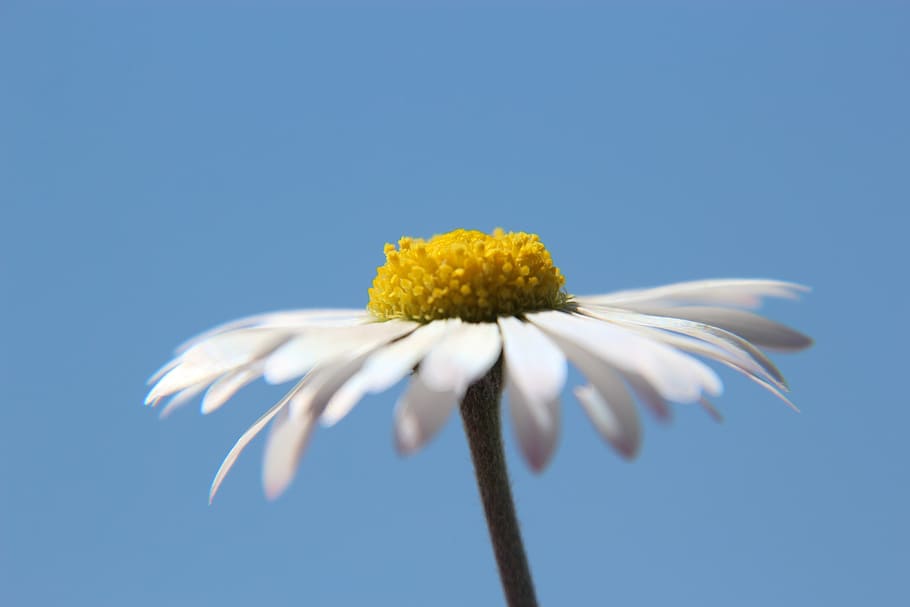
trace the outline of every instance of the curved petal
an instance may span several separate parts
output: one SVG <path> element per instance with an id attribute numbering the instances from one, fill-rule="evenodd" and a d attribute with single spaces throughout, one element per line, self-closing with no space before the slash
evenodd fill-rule
<path id="1" fill-rule="evenodd" d="M 457 404 L 460 396 L 451 390 L 436 391 L 430 388 L 423 381 L 422 376 L 419 372 L 411 378 L 408 387 L 396 406 L 395 413 L 395 437 L 398 451 L 403 454 L 410 454 L 422 448 L 439 430 L 444 424 Z"/>
<path id="2" fill-rule="evenodd" d="M 805 286 L 785 281 L 758 279 L 713 279 L 706 280 L 682 282 L 654 288 L 621 291 L 608 294 L 576 297 L 576 301 L 582 304 L 591 303 L 630 308 L 640 304 L 673 305 L 684 303 L 691 303 L 732 306 L 751 308 L 759 306 L 763 297 L 778 297 L 794 299 L 801 293 L 810 290 Z"/>
<path id="3" fill-rule="evenodd" d="M 498 325 L 494 323 L 473 323 L 461 322 L 456 326 L 437 344 L 431 349 L 420 365 L 419 373 L 421 380 L 429 390 L 440 392 L 453 392 L 458 400 L 470 385 L 482 377 L 498 360 L 501 349 L 501 339 Z"/>
<path id="4" fill-rule="evenodd" d="M 277 329 L 284 333 L 293 333 L 315 327 L 333 327 L 349 326 L 367 322 L 374 320 L 368 312 L 362 309 L 306 309 L 298 310 L 281 311 L 251 316 L 228 322 L 206 331 L 186 341 L 177 348 L 177 352 L 181 353 L 200 343 L 219 335 L 244 329 Z"/>
<path id="5" fill-rule="evenodd" d="M 409 321 L 392 320 L 392 321 L 363 324 L 351 327 L 325 328 L 318 328 L 295 337 L 269 355 L 264 364 L 264 376 L 269 383 L 281 383 L 300 376 L 316 366 L 346 356 L 350 351 L 365 347 L 375 346 L 398 338 L 414 330 L 419 325 Z"/>
<path id="6" fill-rule="evenodd" d="M 274 405 L 264 414 L 253 423 L 235 443 L 222 462 L 213 480 L 209 494 L 209 502 L 212 502 L 224 479 L 236 461 L 240 454 L 246 447 L 274 417 L 284 410 L 292 398 L 304 387 L 305 383 L 309 381 L 309 377 L 305 377 L 288 392 L 279 402 Z"/>
<path id="7" fill-rule="evenodd" d="M 558 399 L 566 380 L 567 373 L 565 356 L 546 335 L 533 325 L 513 317 L 503 317 L 498 320 L 502 335 L 506 378 L 528 398 L 534 403 L 543 403 Z M 539 423 L 546 424 L 548 413 L 542 408 L 536 416 Z"/>
<path id="8" fill-rule="evenodd" d="M 161 419 L 167 418 L 177 409 L 188 403 L 190 400 L 200 393 L 205 387 L 204 383 L 193 385 L 182 390 L 173 395 L 161 411 L 159 415 Z"/>
<path id="9" fill-rule="evenodd" d="M 389 388 L 409 374 L 432 347 L 456 324 L 450 320 L 431 322 L 418 328 L 410 334 L 379 349 L 367 358 L 361 369 L 356 373 L 333 395 L 321 417 L 321 422 L 327 426 L 333 425 L 346 416 L 365 394 L 381 392 Z"/>
<path id="10" fill-rule="evenodd" d="M 523 457 L 534 472 L 542 472 L 551 459 L 557 445 L 560 427 L 560 402 L 558 396 L 544 401 L 529 398 L 514 382 L 507 379 L 506 388 L 510 417 Z"/>
<path id="11" fill-rule="evenodd" d="M 588 416 L 600 434 L 623 456 L 630 458 L 637 454 L 641 441 L 641 424 L 632 398 L 625 386 L 622 376 L 611 363 L 585 347 L 567 339 L 559 338 L 557 340 L 564 353 L 592 385 L 577 389 L 575 393 Z"/>
<path id="12" fill-rule="evenodd" d="M 261 366 L 257 365 L 239 369 L 224 375 L 210 385 L 202 400 L 201 409 L 202 414 L 209 414 L 224 405 L 236 392 L 256 379 L 262 374 Z"/>
<path id="13" fill-rule="evenodd" d="M 153 385 L 146 398 L 146 404 L 156 404 L 161 398 L 199 384 L 201 390 L 222 376 L 246 367 L 259 368 L 256 364 L 270 357 L 289 341 L 302 334 L 334 330 L 343 331 L 364 324 L 386 324 L 382 323 L 370 323 L 371 316 L 363 311 L 341 310 L 302 310 L 269 314 L 251 317 L 223 325 L 190 340 L 178 348 L 178 355 L 158 370 L 148 381 Z M 303 374 L 298 373 L 285 379 L 290 379 Z"/>
<path id="14" fill-rule="evenodd" d="M 522 453 L 532 469 L 538 472 L 543 470 L 551 458 L 556 446 L 559 432 L 559 397 L 565 382 L 567 373 L 565 356 L 539 329 L 514 317 L 503 317 L 497 320 L 502 333 L 505 376 L 509 410 Z"/>
<path id="15" fill-rule="evenodd" d="M 267 443 L 263 463 L 263 485 L 267 498 L 274 499 L 281 495 L 293 479 L 299 464 L 303 451 L 308 443 L 316 421 L 332 396 L 360 367 L 368 354 L 368 350 L 348 360 L 340 361 L 332 365 L 315 369 L 309 377 L 312 378 L 290 400 L 283 417 L 276 421 Z"/>
<path id="16" fill-rule="evenodd" d="M 633 366 L 627 366 L 621 370 L 614 362 L 616 358 L 612 347 L 630 346 L 629 356 L 636 357 L 635 345 L 639 350 L 643 347 L 634 340 L 627 340 L 621 331 L 613 335 L 599 334 L 578 317 L 560 312 L 566 319 L 547 312 L 528 316 L 534 322 L 541 323 L 543 327 L 559 346 L 567 358 L 578 368 L 592 385 L 575 389 L 575 394 L 597 430 L 623 456 L 630 458 L 637 454 L 641 441 L 641 424 L 632 398 L 623 381 L 623 376 L 634 377 L 636 384 L 649 399 L 655 394 L 651 385 L 651 378 L 646 379 L 642 376 L 648 374 Z M 664 405 L 662 396 L 656 395 L 659 406 Z M 619 339 L 610 344 L 610 337 Z M 606 347 L 597 339 L 606 340 Z"/>
<path id="17" fill-rule="evenodd" d="M 267 496 L 273 499 L 283 492 L 294 476 L 300 457 L 312 431 L 312 426 L 335 391 L 356 372 L 377 345 L 362 346 L 350 352 L 348 359 L 340 360 L 329 366 L 317 368 L 301 380 L 275 405 L 254 423 L 238 440 L 225 458 L 214 479 L 210 491 L 210 502 L 241 452 L 258 433 L 281 412 L 285 416 L 270 436 L 266 449 L 266 456 L 263 466 L 263 483 Z"/>
<path id="18" fill-rule="evenodd" d="M 813 339 L 785 325 L 770 320 L 762 316 L 747 311 L 729 308 L 706 306 L 688 306 L 662 307 L 640 306 L 639 310 L 650 315 L 679 318 L 716 327 L 734 334 L 758 346 L 783 351 L 799 351 L 812 345 Z"/>
<path id="19" fill-rule="evenodd" d="M 666 421 L 670 419 L 671 415 L 671 411 L 666 401 L 652 384 L 645 378 L 639 374 L 623 373 L 623 378 L 633 390 L 638 399 L 652 412 L 659 421 Z"/>
<path id="20" fill-rule="evenodd" d="M 682 350 L 703 356 L 721 363 L 732 368 L 769 391 L 798 413 L 800 410 L 780 390 L 786 386 L 768 375 L 764 368 L 745 352 L 734 348 L 724 347 L 724 343 L 707 342 L 685 335 L 681 335 L 645 326 L 638 326 L 638 331 Z"/>
<path id="21" fill-rule="evenodd" d="M 646 337 L 631 329 L 592 318 L 558 311 L 547 311 L 527 315 L 529 320 L 540 327 L 557 342 L 566 354 L 572 359 L 565 347 L 566 342 L 582 346 L 586 350 L 602 359 L 621 372 L 641 375 L 667 400 L 679 402 L 697 402 L 703 392 L 718 394 L 722 388 L 720 380 L 710 368 L 692 357 L 653 339 Z"/>
<path id="22" fill-rule="evenodd" d="M 264 490 L 268 499 L 275 499 L 283 493 L 295 476 L 302 454 L 312 435 L 312 431 L 315 425 L 315 416 L 308 412 L 302 415 L 291 415 L 289 406 L 273 424 L 265 448 L 262 477 Z"/>
<path id="23" fill-rule="evenodd" d="M 757 367 L 756 373 L 782 389 L 787 389 L 787 384 L 782 374 L 767 356 L 752 344 L 737 335 L 716 327 L 679 318 L 665 317 L 618 309 L 595 309 L 580 308 L 579 312 L 613 323 L 627 327 L 639 327 L 653 330 L 660 329 L 659 340 L 677 346 L 686 340 L 671 340 L 672 336 L 668 332 L 694 338 L 719 349 L 735 359 L 743 361 L 749 366 Z M 657 338 L 657 333 L 650 333 Z"/>
<path id="24" fill-rule="evenodd" d="M 641 442 L 641 430 L 633 405 L 630 410 L 631 398 L 626 391 L 622 398 L 607 400 L 602 391 L 590 384 L 574 389 L 575 394 L 589 418 L 602 437 L 609 442 L 622 455 L 627 458 L 632 458 L 636 456 Z M 613 390 L 613 396 L 622 395 L 624 391 L 618 390 Z"/>
<path id="25" fill-rule="evenodd" d="M 250 364 L 270 353 L 287 340 L 287 335 L 282 332 L 269 329 L 244 329 L 233 332 L 217 335 L 208 340 L 196 344 L 178 357 L 178 361 L 153 386 L 146 399 L 146 403 L 151 403 L 163 397 L 198 383 L 208 384 L 222 375 L 240 367 Z"/>

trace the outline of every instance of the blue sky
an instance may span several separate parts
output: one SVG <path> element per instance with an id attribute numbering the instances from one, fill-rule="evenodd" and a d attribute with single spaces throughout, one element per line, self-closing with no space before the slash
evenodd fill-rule
<path id="1" fill-rule="evenodd" d="M 291 490 L 269 503 L 259 488 L 261 441 L 250 446 L 210 508 L 205 493 L 219 462 L 241 431 L 284 392 L 255 383 L 223 410 L 204 418 L 191 406 L 163 422 L 142 405 L 146 379 L 183 339 L 225 320 L 273 309 L 363 305 L 385 242 L 463 227 L 537 231 L 578 295 L 706 277 L 751 276 L 798 280 L 814 287 L 801 303 L 774 302 L 766 312 L 815 336 L 818 344 L 807 353 L 776 357 L 803 412 L 797 415 L 752 383 L 725 370 L 720 426 L 696 408 L 678 406 L 669 426 L 645 417 L 645 442 L 639 459 L 627 464 L 603 444 L 567 390 L 560 448 L 543 476 L 527 472 L 506 429 L 514 489 L 541 601 L 548 605 L 904 605 L 908 600 L 907 396 L 903 386 L 907 311 L 906 242 L 910 132 L 910 9 L 898 3 L 663 6 L 516 10 L 306 9 L 284 5 L 80 3 L 79 10 L 48 3 L 4 2 L 0 9 L 0 308 L 6 321 L 0 344 L 0 400 L 5 431 L 0 450 L 0 603 L 6 605 L 496 605 L 502 599 L 460 424 L 454 419 L 423 453 L 401 460 L 391 444 L 395 391 L 366 399 L 341 425 L 317 432 Z"/>

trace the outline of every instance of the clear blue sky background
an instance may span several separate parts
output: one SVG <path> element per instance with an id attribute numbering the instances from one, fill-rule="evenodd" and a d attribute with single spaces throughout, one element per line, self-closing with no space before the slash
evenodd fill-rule
<path id="1" fill-rule="evenodd" d="M 318 432 L 290 491 L 276 503 L 264 500 L 259 479 L 261 440 L 250 447 L 210 508 L 205 497 L 212 475 L 235 438 L 284 390 L 256 383 L 218 413 L 202 418 L 194 405 L 163 422 L 142 405 L 147 377 L 181 340 L 224 320 L 272 309 L 363 305 L 385 242 L 462 227 L 538 231 L 568 278 L 570 291 L 582 294 L 706 277 L 753 276 L 799 280 L 815 288 L 801 303 L 774 302 L 767 313 L 813 334 L 818 345 L 802 355 L 777 357 L 803 413 L 797 415 L 752 383 L 724 370 L 723 425 L 694 408 L 680 407 L 668 427 L 647 418 L 644 451 L 631 465 L 610 452 L 566 391 L 563 438 L 552 466 L 538 478 L 526 471 L 508 434 L 517 500 L 540 596 L 545 605 L 906 605 L 910 536 L 906 388 L 907 237 L 910 152 L 910 12 L 906 4 L 824 3 L 727 8 L 723 6 L 506 10 L 306 10 L 285 6 L 216 8 L 216 3 L 79 3 L 82 9 L 8 0 L 0 4 L 0 410 L 0 605 L 497 605 L 502 598 L 458 419 L 422 453 L 402 461 L 392 449 L 391 415 L 396 392 L 370 397 L 339 426 Z"/>

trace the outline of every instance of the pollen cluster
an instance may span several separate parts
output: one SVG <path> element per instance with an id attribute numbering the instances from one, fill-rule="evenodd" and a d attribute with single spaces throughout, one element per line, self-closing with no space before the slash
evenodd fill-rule
<path id="1" fill-rule="evenodd" d="M 479 231 L 459 229 L 427 239 L 404 237 L 399 239 L 397 250 L 394 244 L 385 244 L 386 263 L 377 269 L 377 274 L 369 291 L 368 311 L 382 320 L 398 318 L 422 322 L 455 317 L 471 322 L 493 321 L 499 316 L 514 315 L 537 310 L 558 308 L 567 302 L 568 297 L 562 288 L 566 281 L 537 235 L 518 232 L 507 233 L 498 228 L 490 235 Z"/>

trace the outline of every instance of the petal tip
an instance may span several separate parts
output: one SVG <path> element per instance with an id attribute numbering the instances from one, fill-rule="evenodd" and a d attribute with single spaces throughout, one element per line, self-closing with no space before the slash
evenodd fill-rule
<path id="1" fill-rule="evenodd" d="M 724 418 L 721 412 L 709 401 L 706 399 L 702 398 L 698 401 L 701 406 L 709 415 L 715 422 L 720 423 L 724 422 Z"/>
<path id="2" fill-rule="evenodd" d="M 275 501 L 288 489 L 294 477 L 295 469 L 289 474 L 287 470 L 282 473 L 274 473 L 270 474 L 267 469 L 263 472 L 262 483 L 263 491 L 265 498 L 269 501 Z"/>
<path id="3" fill-rule="evenodd" d="M 394 435 L 394 439 L 396 450 L 400 456 L 405 456 L 409 455 L 417 449 L 419 429 L 417 418 L 413 415 L 407 414 L 401 414 L 396 421 Z"/>
<path id="4" fill-rule="evenodd" d="M 543 474 L 550 464 L 554 455 L 555 449 L 532 451 L 522 449 L 522 454 L 524 459 L 532 473 L 536 475 Z"/>
<path id="5" fill-rule="evenodd" d="M 614 445 L 615 450 L 627 461 L 634 461 L 638 456 L 640 452 L 640 440 L 633 441 L 617 441 Z"/>

